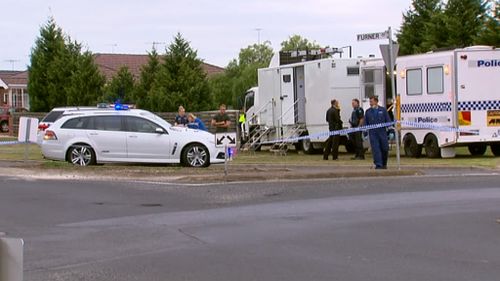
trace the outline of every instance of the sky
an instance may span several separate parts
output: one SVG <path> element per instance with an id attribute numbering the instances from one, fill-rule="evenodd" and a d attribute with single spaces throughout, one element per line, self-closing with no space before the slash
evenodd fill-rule
<path id="1" fill-rule="evenodd" d="M 279 50 L 281 42 L 294 34 L 298 34 L 323 46 L 341 47 L 352 46 L 354 56 L 380 55 L 378 45 L 388 43 L 384 40 L 356 42 L 356 34 L 385 31 L 390 25 L 395 31 L 400 27 L 403 13 L 409 9 L 411 0 L 255 0 L 248 1 L 238 0 L 100 0 L 75 1 L 59 0 L 1 0 L 0 5 L 0 42 L 0 70 L 25 70 L 29 63 L 31 50 L 42 26 L 52 16 L 67 35 L 81 43 L 93 53 L 111 53 L 144 54 L 151 50 L 153 42 L 158 42 L 155 47 L 163 54 L 166 46 L 179 31 L 198 52 L 198 56 L 207 63 L 225 67 L 231 59 L 236 58 L 241 48 L 259 42 L 269 41 L 274 50 Z"/>

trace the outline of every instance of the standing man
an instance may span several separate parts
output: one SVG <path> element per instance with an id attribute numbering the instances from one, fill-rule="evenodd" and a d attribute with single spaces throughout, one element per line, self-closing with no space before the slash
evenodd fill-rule
<path id="1" fill-rule="evenodd" d="M 216 127 L 216 132 L 218 133 L 223 132 L 227 132 L 231 122 L 229 117 L 226 113 L 226 108 L 225 104 L 221 104 L 219 107 L 219 113 L 218 113 L 212 118 L 211 125 Z"/>
<path id="2" fill-rule="evenodd" d="M 383 127 L 384 128 L 380 128 L 369 130 L 369 137 L 374 161 L 375 169 L 387 169 L 387 164 L 389 148 L 387 136 L 387 128 Z M 372 125 L 392 122 L 385 108 L 378 105 L 378 97 L 374 96 L 370 98 L 370 104 L 371 108 L 366 111 L 365 118 L 365 125 Z"/>
<path id="3" fill-rule="evenodd" d="M 340 111 L 339 104 L 337 100 L 333 99 L 331 102 L 331 107 L 327 110 L 326 115 L 326 120 L 329 125 L 329 131 L 331 132 L 337 130 L 342 130 L 342 122 L 340 116 Z M 323 157 L 324 160 L 328 160 L 329 154 L 331 153 L 334 161 L 338 159 L 338 152 L 340 140 L 340 136 L 336 135 L 334 136 L 330 135 L 326 143 L 324 152 Z"/>
<path id="4" fill-rule="evenodd" d="M 358 99 L 353 99 L 352 104 L 353 110 L 349 122 L 352 128 L 357 128 L 363 124 L 364 116 L 364 110 L 360 107 L 360 103 Z M 351 138 L 354 145 L 355 151 L 355 156 L 351 159 L 356 160 L 365 160 L 364 152 L 362 135 L 361 131 L 357 132 L 351 133 Z"/>

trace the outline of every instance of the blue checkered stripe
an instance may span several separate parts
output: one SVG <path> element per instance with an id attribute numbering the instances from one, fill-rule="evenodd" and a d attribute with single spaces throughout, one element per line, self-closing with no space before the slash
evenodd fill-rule
<path id="1" fill-rule="evenodd" d="M 428 112 L 447 112 L 451 111 L 451 102 L 436 102 L 434 103 L 422 103 L 406 104 L 402 104 L 401 107 L 401 112 L 406 113 Z"/>
<path id="2" fill-rule="evenodd" d="M 483 100 L 481 101 L 462 101 L 458 103 L 458 110 L 461 111 L 470 111 L 491 110 L 500 110 L 500 100 Z"/>

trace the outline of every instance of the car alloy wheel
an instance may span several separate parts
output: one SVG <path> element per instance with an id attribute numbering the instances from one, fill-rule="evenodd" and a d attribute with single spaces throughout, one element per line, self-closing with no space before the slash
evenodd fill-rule
<path id="1" fill-rule="evenodd" d="M 209 155 L 207 150 L 204 146 L 196 144 L 193 144 L 188 147 L 185 152 L 184 162 L 187 166 L 194 167 L 204 167 L 208 166 L 209 162 Z"/>
<path id="2" fill-rule="evenodd" d="M 92 165 L 95 161 L 95 157 L 92 148 L 86 145 L 75 145 L 70 148 L 69 155 L 69 162 L 75 165 L 84 166 Z"/>

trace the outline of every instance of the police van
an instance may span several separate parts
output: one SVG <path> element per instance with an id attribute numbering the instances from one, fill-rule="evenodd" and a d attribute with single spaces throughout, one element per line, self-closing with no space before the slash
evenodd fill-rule
<path id="1" fill-rule="evenodd" d="M 400 97 L 400 119 L 402 123 L 401 133 L 405 154 L 412 157 L 420 156 L 424 147 L 426 156 L 431 158 L 442 157 L 455 157 L 455 146 L 467 146 L 472 155 L 483 155 L 489 145 L 494 156 L 500 156 L 500 49 L 486 46 L 475 46 L 451 51 L 434 52 L 423 54 L 399 57 L 397 61 L 397 92 Z M 436 127 L 431 129 L 418 125 L 426 123 Z M 452 130 L 438 130 L 437 127 L 448 127 Z"/>

